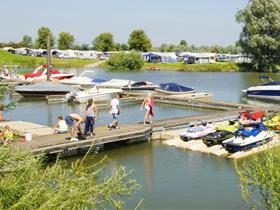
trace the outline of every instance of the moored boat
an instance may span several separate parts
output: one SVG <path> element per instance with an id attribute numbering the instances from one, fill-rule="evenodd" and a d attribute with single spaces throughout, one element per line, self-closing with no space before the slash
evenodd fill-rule
<path id="1" fill-rule="evenodd" d="M 261 76 L 259 77 L 263 82 L 263 84 L 256 86 L 254 86 L 242 91 L 243 92 L 247 95 L 247 97 L 257 98 L 272 99 L 276 100 L 280 100 L 280 81 L 274 81 L 269 77 L 265 76 Z"/>
<path id="2" fill-rule="evenodd" d="M 160 85 L 159 83 L 159 88 L 157 88 L 154 90 L 160 93 L 167 94 L 184 94 L 193 93 L 195 89 L 187 87 L 174 83 L 161 83 Z"/>
<path id="3" fill-rule="evenodd" d="M 135 81 L 128 80 L 116 79 L 112 79 L 110 80 L 109 80 L 105 82 L 100 83 L 99 86 L 99 87 L 106 88 L 121 88 L 127 85 L 135 83 Z"/>
<path id="4" fill-rule="evenodd" d="M 188 128 L 186 131 L 181 133 L 180 136 L 181 140 L 186 141 L 188 141 L 194 139 L 198 139 L 216 131 L 215 126 L 214 126 L 210 123 L 202 123 L 202 125 L 195 127 Z"/>
<path id="5" fill-rule="evenodd" d="M 76 91 L 76 89 L 69 86 L 57 83 L 49 82 L 41 82 L 39 83 L 27 85 L 18 85 L 14 87 L 15 92 L 19 93 L 19 94 L 24 96 L 41 97 L 49 95 L 64 95 L 72 91 Z"/>
<path id="6" fill-rule="evenodd" d="M 119 94 L 123 91 L 119 89 L 106 89 L 93 87 L 93 88 L 83 91 L 74 91 L 67 94 L 66 93 L 65 100 L 67 102 L 71 102 L 80 103 L 87 102 L 89 98 L 92 98 L 95 102 L 98 101 L 107 101 L 113 98 L 116 94 Z"/>
<path id="7" fill-rule="evenodd" d="M 158 85 L 154 85 L 152 82 L 142 81 L 140 82 L 136 82 L 132 84 L 129 84 L 121 88 L 122 90 L 127 91 L 137 91 L 150 90 L 150 91 L 154 90 L 159 87 Z"/>
<path id="8" fill-rule="evenodd" d="M 223 147 L 229 152 L 233 153 L 235 152 L 247 150 L 264 144 L 267 143 L 272 140 L 274 134 L 270 131 L 267 131 L 265 126 L 261 124 L 251 130 L 245 129 L 240 129 L 236 131 L 235 136 L 229 139 L 222 142 Z"/>

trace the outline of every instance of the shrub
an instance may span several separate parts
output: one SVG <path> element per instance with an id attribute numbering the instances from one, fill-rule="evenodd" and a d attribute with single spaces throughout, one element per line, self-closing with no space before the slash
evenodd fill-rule
<path id="1" fill-rule="evenodd" d="M 144 65 L 144 61 L 142 57 L 139 53 L 133 52 L 129 53 L 118 53 L 114 54 L 106 61 L 106 65 L 107 65 L 109 69 L 114 70 L 140 70 Z"/>

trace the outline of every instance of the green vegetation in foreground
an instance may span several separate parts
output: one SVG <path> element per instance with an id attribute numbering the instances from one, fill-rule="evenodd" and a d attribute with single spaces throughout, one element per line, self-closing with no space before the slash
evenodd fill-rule
<path id="1" fill-rule="evenodd" d="M 36 66 L 43 65 L 41 64 L 46 63 L 46 58 L 44 57 L 37 57 L 25 56 L 15 55 L 5 51 L 0 51 L 0 68 L 4 65 L 18 65 L 22 68 L 33 68 Z M 85 66 L 96 62 L 96 60 L 89 60 L 69 59 L 64 59 L 52 58 L 52 62 L 53 66 L 63 68 L 83 67 Z"/>
<path id="2" fill-rule="evenodd" d="M 250 157 L 242 163 L 236 162 L 235 167 L 236 165 L 237 174 L 239 175 L 241 192 L 244 199 L 251 207 L 251 209 L 271 209 L 276 210 L 280 208 L 280 169 L 280 147 L 278 147 L 268 150 Z"/>

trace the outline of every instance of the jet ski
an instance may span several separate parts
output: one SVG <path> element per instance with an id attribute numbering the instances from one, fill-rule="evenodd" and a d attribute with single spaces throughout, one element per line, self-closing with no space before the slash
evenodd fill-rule
<path id="1" fill-rule="evenodd" d="M 202 123 L 202 125 L 194 127 L 191 127 L 189 128 L 184 132 L 180 134 L 180 138 L 184 141 L 188 141 L 194 139 L 198 139 L 216 131 L 215 126 L 210 123 Z"/>

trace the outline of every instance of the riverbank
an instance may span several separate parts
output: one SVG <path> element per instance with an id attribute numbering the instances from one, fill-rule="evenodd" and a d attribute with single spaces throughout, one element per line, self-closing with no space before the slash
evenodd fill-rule
<path id="1" fill-rule="evenodd" d="M 8 52 L 0 50 L 0 68 L 4 65 L 18 65 L 22 68 L 34 68 L 34 66 L 38 66 L 44 64 L 42 63 L 46 63 L 46 58 L 44 57 L 39 57 L 23 56 L 12 54 Z M 62 68 L 66 68 L 83 67 L 87 65 L 90 65 L 97 62 L 97 60 L 90 60 L 70 59 L 64 59 L 52 58 L 52 63 L 54 67 Z"/>

